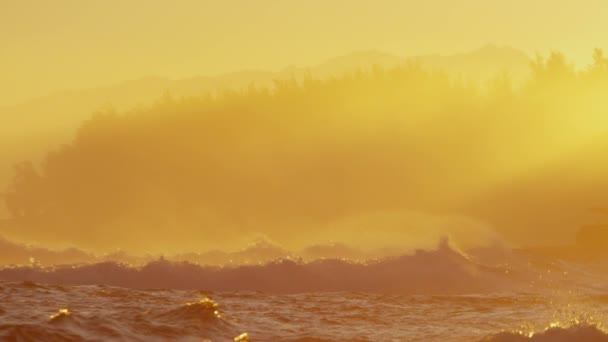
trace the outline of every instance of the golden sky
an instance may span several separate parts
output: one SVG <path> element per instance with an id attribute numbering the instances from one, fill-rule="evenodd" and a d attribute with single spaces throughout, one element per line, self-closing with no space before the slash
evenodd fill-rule
<path id="1" fill-rule="evenodd" d="M 576 62 L 587 62 L 592 47 L 608 47 L 608 3 L 604 0 L 507 0 L 454 0 L 286 0 L 181 0 L 171 1 L 149 0 L 56 0 L 52 1 L 28 0 L 1 0 L 0 5 L 0 105 L 12 104 L 33 97 L 64 89 L 76 89 L 154 75 L 178 78 L 251 68 L 278 69 L 290 65 L 308 65 L 318 63 L 328 58 L 363 49 L 376 49 L 402 55 L 457 52 L 476 48 L 487 43 L 512 46 L 532 53 L 536 51 L 561 50 Z"/>

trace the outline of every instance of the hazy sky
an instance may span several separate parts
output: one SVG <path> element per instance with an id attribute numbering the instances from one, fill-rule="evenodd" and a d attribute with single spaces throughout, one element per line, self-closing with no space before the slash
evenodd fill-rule
<path id="1" fill-rule="evenodd" d="M 249 68 L 277 69 L 291 64 L 302 65 L 315 64 L 327 58 L 363 49 L 376 49 L 404 55 L 456 52 L 476 48 L 487 43 L 513 46 L 530 52 L 560 49 L 577 61 L 585 61 L 594 47 L 608 47 L 608 2 L 604 0 L 460 0 L 284 0 L 180 0 L 172 1 L 150 0 L 0 0 L 0 105 L 13 103 L 56 90 L 94 86 L 150 75 L 167 76 L 177 78 Z"/>

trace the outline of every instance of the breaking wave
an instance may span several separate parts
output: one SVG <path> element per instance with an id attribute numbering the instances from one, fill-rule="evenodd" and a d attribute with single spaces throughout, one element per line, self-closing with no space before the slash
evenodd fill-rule
<path id="1" fill-rule="evenodd" d="M 418 250 L 411 254 L 364 261 L 355 261 L 337 258 L 308 261 L 298 258 L 282 258 L 266 263 L 218 266 L 202 265 L 186 261 L 173 261 L 162 258 L 140 265 L 109 261 L 72 265 L 42 266 L 38 265 L 16 266 L 6 266 L 0 269 L 0 280 L 15 281 L 25 281 L 28 286 L 43 286 L 38 284 L 89 285 L 103 285 L 141 289 L 155 288 L 166 289 L 203 289 L 213 291 L 258 291 L 270 293 L 283 293 L 352 291 L 386 293 L 429 294 L 456 294 L 533 291 L 550 288 L 591 289 L 600 291 L 608 285 L 608 280 L 605 273 L 590 269 L 584 265 L 524 252 L 495 250 L 478 250 L 465 254 L 453 248 L 444 240 L 434 250 Z"/>
<path id="2" fill-rule="evenodd" d="M 431 251 L 419 250 L 413 254 L 361 262 L 355 262 L 342 259 L 323 259 L 307 262 L 297 259 L 282 259 L 264 264 L 223 267 L 203 266 L 187 262 L 177 262 L 160 259 L 138 267 L 116 262 L 104 262 L 74 266 L 36 267 L 28 266 L 0 268 L 0 279 L 15 281 L 25 280 L 40 283 L 89 285 L 105 285 L 134 288 L 203 289 L 217 291 L 260 291 L 274 293 L 290 293 L 324 291 L 356 291 L 400 293 L 475 293 L 515 289 L 524 285 L 529 278 L 523 273 L 510 272 L 503 267 L 480 265 L 449 246 L 444 240 L 436 249 Z"/>

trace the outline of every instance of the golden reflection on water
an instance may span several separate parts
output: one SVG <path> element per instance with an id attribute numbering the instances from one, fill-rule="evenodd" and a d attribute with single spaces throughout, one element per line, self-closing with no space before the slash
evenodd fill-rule
<path id="1" fill-rule="evenodd" d="M 63 309 L 59 309 L 58 312 L 49 316 L 50 320 L 54 320 L 57 319 L 71 315 L 71 312 L 66 308 L 61 308 Z"/>

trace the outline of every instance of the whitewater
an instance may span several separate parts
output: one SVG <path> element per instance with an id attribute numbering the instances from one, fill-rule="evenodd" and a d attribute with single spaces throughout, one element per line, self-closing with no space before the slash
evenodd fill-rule
<path id="1" fill-rule="evenodd" d="M 580 263 L 526 253 L 498 253 L 494 250 L 478 250 L 474 253 L 464 254 L 442 243 L 437 249 L 362 263 L 333 259 L 312 261 L 282 260 L 264 264 L 229 267 L 214 267 L 160 260 L 138 267 L 112 262 L 51 267 L 17 266 L 0 268 L 0 340 L 5 341 L 373 341 L 608 341 L 604 326 L 608 321 L 608 280 L 602 263 Z"/>

